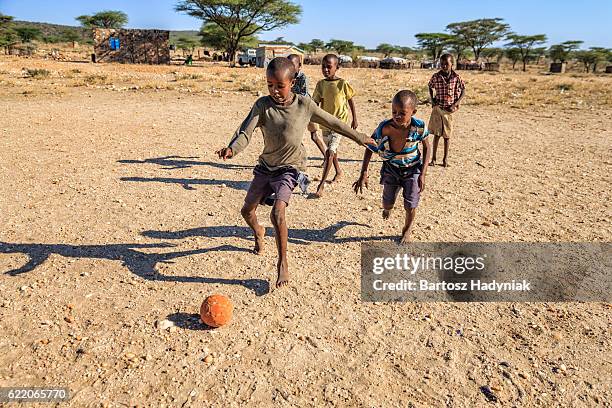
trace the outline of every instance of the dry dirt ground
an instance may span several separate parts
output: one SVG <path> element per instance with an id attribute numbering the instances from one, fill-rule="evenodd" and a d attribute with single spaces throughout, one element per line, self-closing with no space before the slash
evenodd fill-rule
<path id="1" fill-rule="evenodd" d="M 321 201 L 295 195 L 288 209 L 290 287 L 274 291 L 276 256 L 268 206 L 257 211 L 267 230 L 265 256 L 252 254 L 252 237 L 239 212 L 262 142 L 258 136 L 244 154 L 224 164 L 213 153 L 225 144 L 265 85 L 261 70 L 210 66 L 194 68 L 79 64 L 4 58 L 0 67 L 0 386 L 67 386 L 72 392 L 70 407 L 183 406 L 418 406 L 611 406 L 611 306 L 605 303 L 441 303 L 371 304 L 360 300 L 360 241 L 396 239 L 404 217 L 398 210 L 387 223 L 380 218 L 379 160 L 372 164 L 369 191 L 357 197 L 349 187 L 358 175 L 362 149 L 345 141 L 340 150 L 346 175 Z M 611 78 L 602 76 L 549 76 L 533 73 L 465 73 L 469 96 L 457 116 L 450 168 L 431 167 L 413 234 L 416 241 L 611 241 Z M 390 113 L 389 100 L 396 90 L 408 87 L 423 90 L 430 72 L 345 69 L 339 73 L 353 82 L 360 93 L 356 99 L 361 129 L 369 132 Z M 196 317 L 202 299 L 213 292 L 230 296 L 235 308 L 232 324 L 217 330 L 206 329 Z M 319 174 L 321 161 L 314 144 L 307 139 L 311 177 Z M 498 402 L 489 402 L 481 387 L 489 387 Z M 306 67 L 311 80 L 321 77 L 316 67 Z M 427 120 L 431 109 L 424 105 L 416 115 Z M 162 320 L 172 321 L 173 328 L 156 327 Z M 41 74 L 21 68 L 48 70 Z"/>

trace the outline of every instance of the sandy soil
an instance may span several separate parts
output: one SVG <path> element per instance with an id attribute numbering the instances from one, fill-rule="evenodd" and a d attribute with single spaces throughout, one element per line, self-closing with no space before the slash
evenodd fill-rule
<path id="1" fill-rule="evenodd" d="M 291 287 L 274 291 L 276 256 L 268 206 L 257 211 L 267 230 L 265 256 L 252 254 L 252 235 L 238 213 L 262 144 L 258 137 L 244 154 L 224 164 L 215 158 L 214 151 L 225 144 L 256 98 L 257 89 L 199 92 L 138 86 L 117 90 L 92 86 L 68 86 L 57 79 L 55 72 L 121 72 L 132 77 L 156 75 L 153 68 L 0 60 L 0 386 L 67 386 L 73 394 L 70 407 L 177 406 L 490 406 L 482 387 L 487 386 L 503 406 L 612 406 L 610 346 L 611 305 L 606 303 L 374 304 L 360 301 L 360 241 L 396 239 L 403 221 L 402 211 L 396 211 L 386 223 L 380 218 L 379 162 L 372 163 L 369 191 L 357 197 L 349 186 L 358 176 L 362 149 L 346 141 L 340 148 L 346 176 L 320 201 L 295 195 L 288 210 Z M 417 241 L 610 241 L 611 107 L 584 104 L 516 106 L 469 102 L 457 113 L 450 168 L 432 167 L 413 232 Z M 216 292 L 231 297 L 236 311 L 231 325 L 211 331 L 198 322 L 197 314 L 202 298 Z M 366 91 L 356 97 L 361 129 L 369 132 L 390 113 L 387 100 Z M 404 88 L 403 75 L 372 70 L 343 70 L 345 76 L 360 85 L 374 80 L 393 90 Z M 49 80 L 20 77 L 24 65 L 54 70 Z M 319 175 L 321 160 L 314 145 L 308 140 L 311 176 Z M 240 70 L 209 67 L 193 69 L 204 79 L 224 70 L 233 75 Z M 612 80 L 594 76 L 609 99 Z M 412 71 L 410 81 L 425 82 L 429 72 Z M 423 106 L 416 116 L 428 120 L 430 108 Z M 499 74 L 516 81 L 528 80 L 520 74 Z M 488 76 L 470 76 L 473 88 Z M 157 326 L 165 319 L 175 324 L 166 330 Z M 572 78 L 576 90 L 587 78 Z M 318 78 L 317 69 L 308 67 L 310 78 Z"/>

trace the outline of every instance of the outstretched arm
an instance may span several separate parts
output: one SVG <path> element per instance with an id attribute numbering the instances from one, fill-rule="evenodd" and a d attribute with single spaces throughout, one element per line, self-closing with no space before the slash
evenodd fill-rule
<path id="1" fill-rule="evenodd" d="M 260 126 L 260 109 L 258 101 L 257 101 L 252 108 L 249 114 L 236 131 L 227 148 L 223 148 L 216 152 L 219 156 L 219 157 L 224 159 L 230 158 L 238 154 L 246 148 L 256 127 Z"/>
<path id="2" fill-rule="evenodd" d="M 312 102 L 311 108 L 312 112 L 311 121 L 317 123 L 342 135 L 347 137 L 361 145 L 370 144 L 374 144 L 374 141 L 366 135 L 358 132 L 342 121 L 318 107 Z"/>

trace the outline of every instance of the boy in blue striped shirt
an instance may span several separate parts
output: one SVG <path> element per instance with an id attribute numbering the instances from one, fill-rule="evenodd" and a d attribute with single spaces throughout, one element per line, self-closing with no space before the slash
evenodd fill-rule
<path id="1" fill-rule="evenodd" d="M 431 153 L 428 136 L 424 121 L 414 118 L 418 101 L 416 96 L 412 91 L 402 90 L 395 95 L 392 102 L 392 119 L 386 120 L 380 123 L 372 137 L 377 143 L 376 147 L 369 146 L 364 155 L 360 177 L 353 185 L 354 191 L 358 193 L 363 191 L 363 187 L 368 187 L 368 168 L 373 152 L 377 152 L 383 160 L 380 182 L 383 186 L 383 195 L 382 199 L 383 211 L 382 215 L 384 219 L 388 219 L 400 189 L 403 189 L 404 206 L 406 213 L 405 223 L 402 232 L 401 243 L 410 242 L 410 235 L 421 193 L 425 187 L 425 177 Z M 422 156 L 419 150 L 418 143 L 422 144 Z"/>

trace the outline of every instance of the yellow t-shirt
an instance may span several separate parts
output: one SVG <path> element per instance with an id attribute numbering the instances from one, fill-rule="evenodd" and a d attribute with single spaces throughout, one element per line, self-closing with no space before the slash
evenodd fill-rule
<path id="1" fill-rule="evenodd" d="M 343 79 L 329 80 L 322 79 L 317 84 L 313 96 L 313 101 L 318 104 L 321 103 L 321 108 L 332 115 L 348 124 L 349 114 L 348 100 L 352 98 L 355 94 L 355 91 L 349 83 Z"/>

